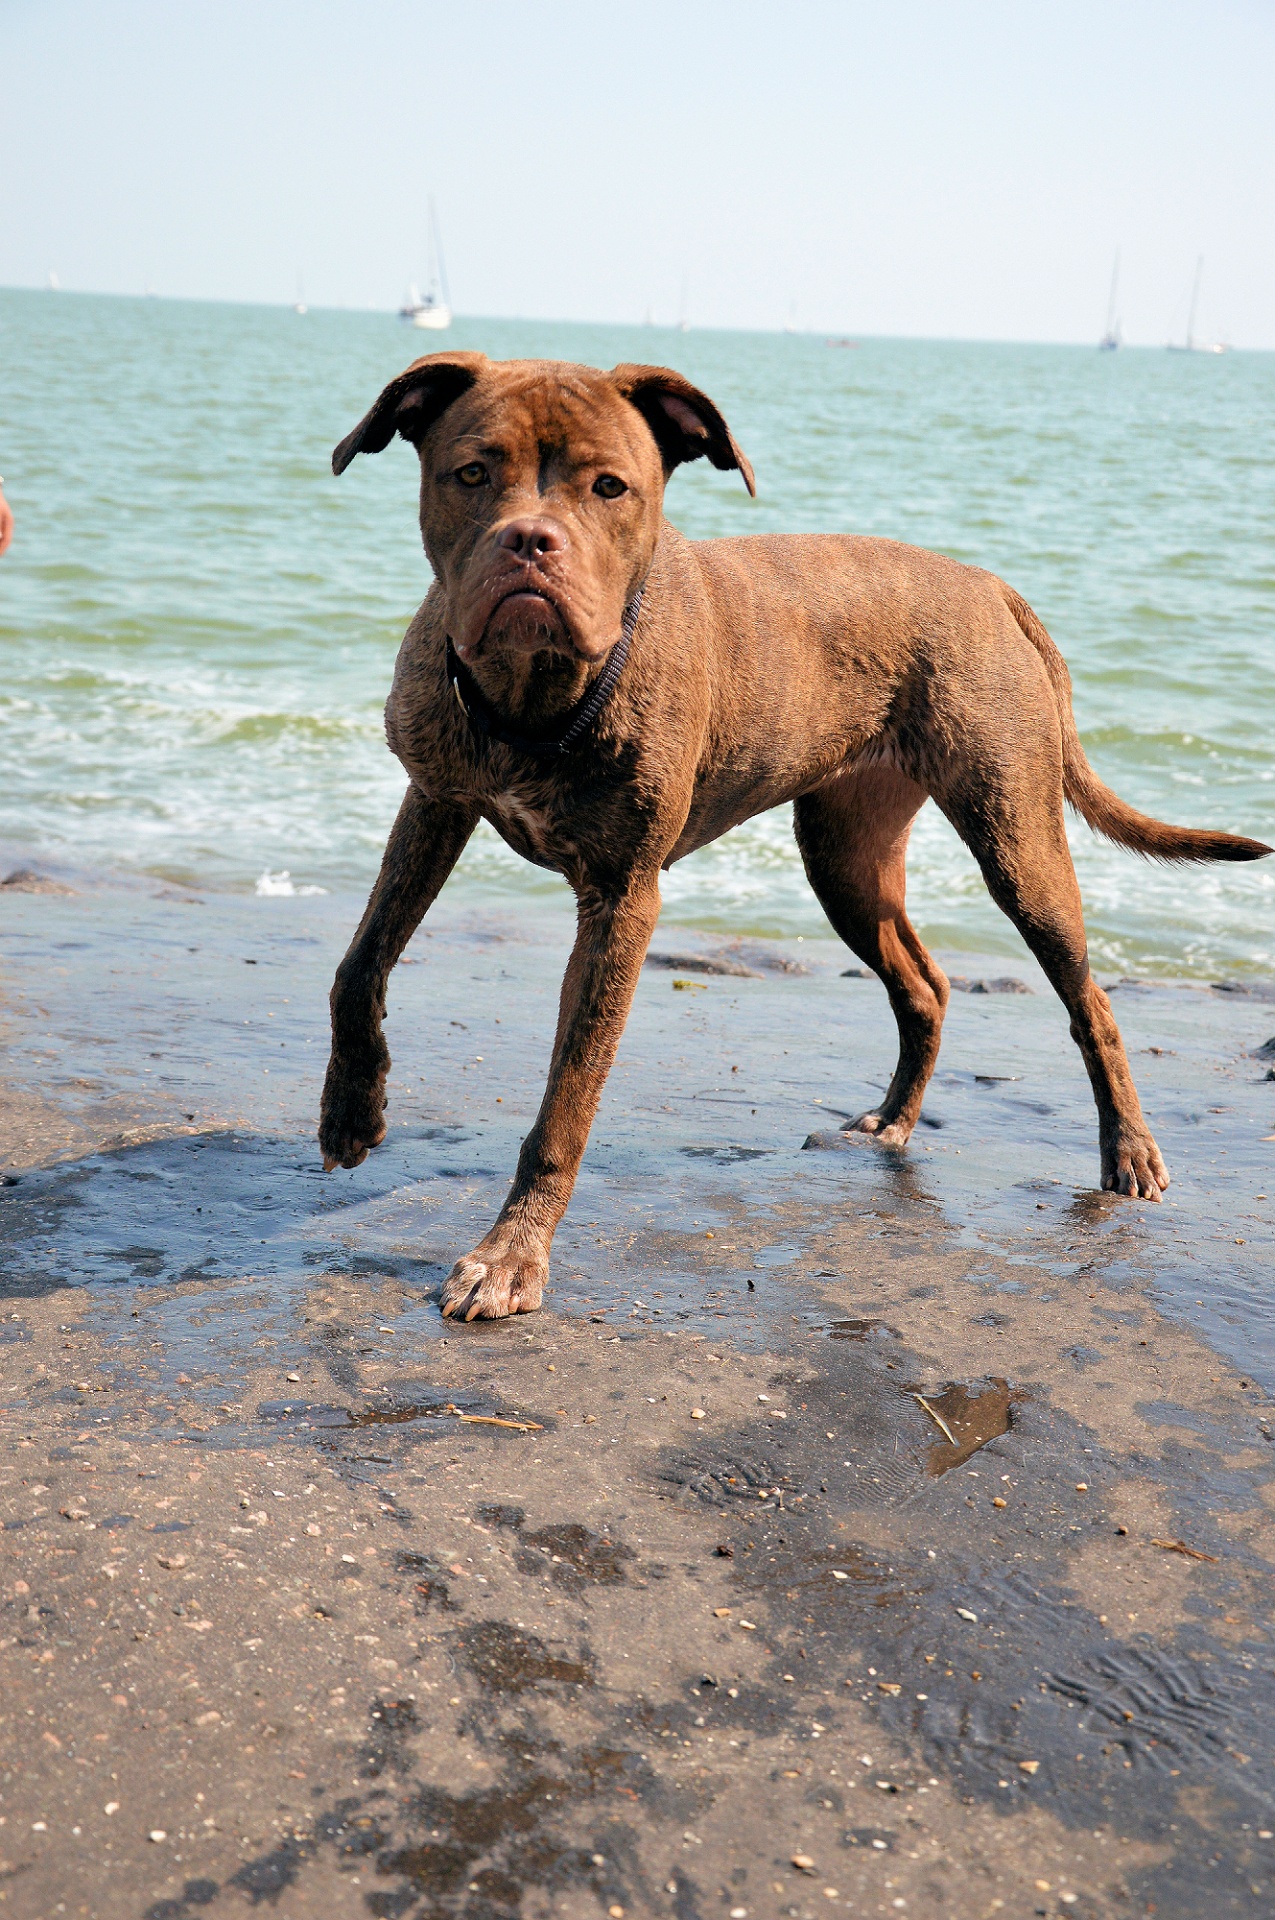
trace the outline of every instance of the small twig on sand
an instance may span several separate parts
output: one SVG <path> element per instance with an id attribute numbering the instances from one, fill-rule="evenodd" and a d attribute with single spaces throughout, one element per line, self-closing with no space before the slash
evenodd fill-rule
<path id="1" fill-rule="evenodd" d="M 943 1416 L 918 1392 L 913 1392 L 911 1396 L 931 1418 L 941 1430 L 949 1442 L 955 1446 L 959 1444 Z"/>
<path id="2" fill-rule="evenodd" d="M 520 1432 L 543 1431 L 543 1425 L 534 1422 L 510 1420 L 495 1416 L 484 1416 L 464 1412 L 449 1403 L 444 1410 L 465 1422 L 472 1424 L 485 1424 Z"/>
<path id="3" fill-rule="evenodd" d="M 1190 1559 L 1219 1564 L 1219 1557 L 1195 1549 L 1189 1546 L 1181 1539 L 1171 1540 L 1152 1538 L 1149 1544 L 1162 1550 L 1177 1552 Z"/>

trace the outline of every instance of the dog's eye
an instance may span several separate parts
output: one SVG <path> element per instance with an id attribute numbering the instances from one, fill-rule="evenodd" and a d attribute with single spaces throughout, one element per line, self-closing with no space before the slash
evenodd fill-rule
<path id="1" fill-rule="evenodd" d="M 609 473 L 600 475 L 594 482 L 593 492 L 607 499 L 615 499 L 628 491 L 627 485 L 617 476 Z"/>
<path id="2" fill-rule="evenodd" d="M 487 467 L 480 461 L 471 461 L 456 471 L 456 477 L 464 487 L 475 488 L 485 484 L 488 478 Z"/>

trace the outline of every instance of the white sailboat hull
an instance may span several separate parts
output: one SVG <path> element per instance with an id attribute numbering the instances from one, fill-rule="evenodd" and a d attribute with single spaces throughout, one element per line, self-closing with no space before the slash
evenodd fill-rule
<path id="1" fill-rule="evenodd" d="M 426 307 L 420 307 L 411 313 L 411 323 L 416 328 L 424 330 L 443 330 L 450 326 L 452 318 L 451 308 L 443 303 Z"/>

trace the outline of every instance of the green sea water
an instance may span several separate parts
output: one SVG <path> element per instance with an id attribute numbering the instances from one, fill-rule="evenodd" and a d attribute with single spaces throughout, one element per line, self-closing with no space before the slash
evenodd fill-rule
<path id="1" fill-rule="evenodd" d="M 1165 819 L 1275 837 L 1275 356 L 882 341 L 468 320 L 441 337 L 414 334 L 391 317 L 0 291 L 0 462 L 18 529 L 0 568 L 0 830 L 5 857 L 160 876 L 215 890 L 360 889 L 369 884 L 405 783 L 384 745 L 380 716 L 400 635 L 429 582 L 415 521 L 415 456 L 401 444 L 333 480 L 329 452 L 387 380 L 420 351 L 454 343 L 496 355 L 672 363 L 716 398 L 758 471 L 759 499 L 701 463 L 673 479 L 668 514 L 688 535 L 853 530 L 911 541 L 993 569 L 1027 596 L 1070 661 L 1084 746 L 1101 775 L 1132 803 Z M 1209 978 L 1275 968 L 1275 865 L 1182 869 L 1149 865 L 1096 841 L 1078 822 L 1072 836 L 1095 958 L 1107 970 Z M 825 930 L 795 854 L 786 808 L 765 816 L 684 862 L 665 879 L 666 920 L 790 936 Z M 909 907 L 926 940 L 945 951 L 1016 954 L 1018 938 L 992 905 L 970 857 L 932 806 L 919 817 L 909 863 Z M 456 896 L 491 903 L 562 896 L 563 883 L 523 864 L 484 827 L 449 884 Z"/>

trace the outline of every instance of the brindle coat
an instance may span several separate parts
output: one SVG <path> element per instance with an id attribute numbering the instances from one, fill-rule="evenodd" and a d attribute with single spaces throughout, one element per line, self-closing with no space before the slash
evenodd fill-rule
<path id="1" fill-rule="evenodd" d="M 420 451 L 420 523 L 435 582 L 405 635 L 387 708 L 387 737 L 410 779 L 369 905 L 332 988 L 332 1044 L 319 1133 L 326 1167 L 356 1167 L 383 1137 L 388 1052 L 381 1032 L 388 975 L 483 817 L 524 857 L 564 874 L 578 898 L 578 932 L 565 977 L 548 1085 L 498 1221 L 445 1282 L 443 1313 L 494 1318 L 540 1305 L 553 1235 L 568 1201 L 660 908 L 659 872 L 763 809 L 794 801 L 796 836 L 812 886 L 838 934 L 884 981 L 899 1026 L 900 1058 L 885 1099 L 850 1126 L 893 1148 L 909 1140 L 937 1056 L 949 985 L 905 915 L 905 855 L 912 819 L 931 796 L 975 855 L 993 897 L 1018 928 L 1065 1004 L 1097 1101 L 1103 1187 L 1157 1200 L 1169 1177 L 1142 1112 L 1108 999 L 1089 974 L 1081 903 L 1064 829 L 1065 798 L 1100 832 L 1140 852 L 1170 859 L 1253 859 L 1271 850 L 1253 840 L 1167 826 L 1133 811 L 1095 777 L 1076 738 L 1066 665 L 1028 606 L 993 574 L 890 541 L 837 535 L 686 541 L 662 516 L 663 487 L 676 465 L 703 455 L 753 485 L 751 469 L 714 404 L 672 370 L 622 365 L 608 374 L 559 362 L 493 363 L 473 352 L 427 356 L 390 384 L 333 456 L 335 472 L 401 434 Z M 602 669 L 636 590 L 644 590 L 631 650 L 615 691 L 589 736 L 555 764 L 473 733 L 447 676 L 447 636 L 491 709 L 522 737 L 551 739 Z"/>

